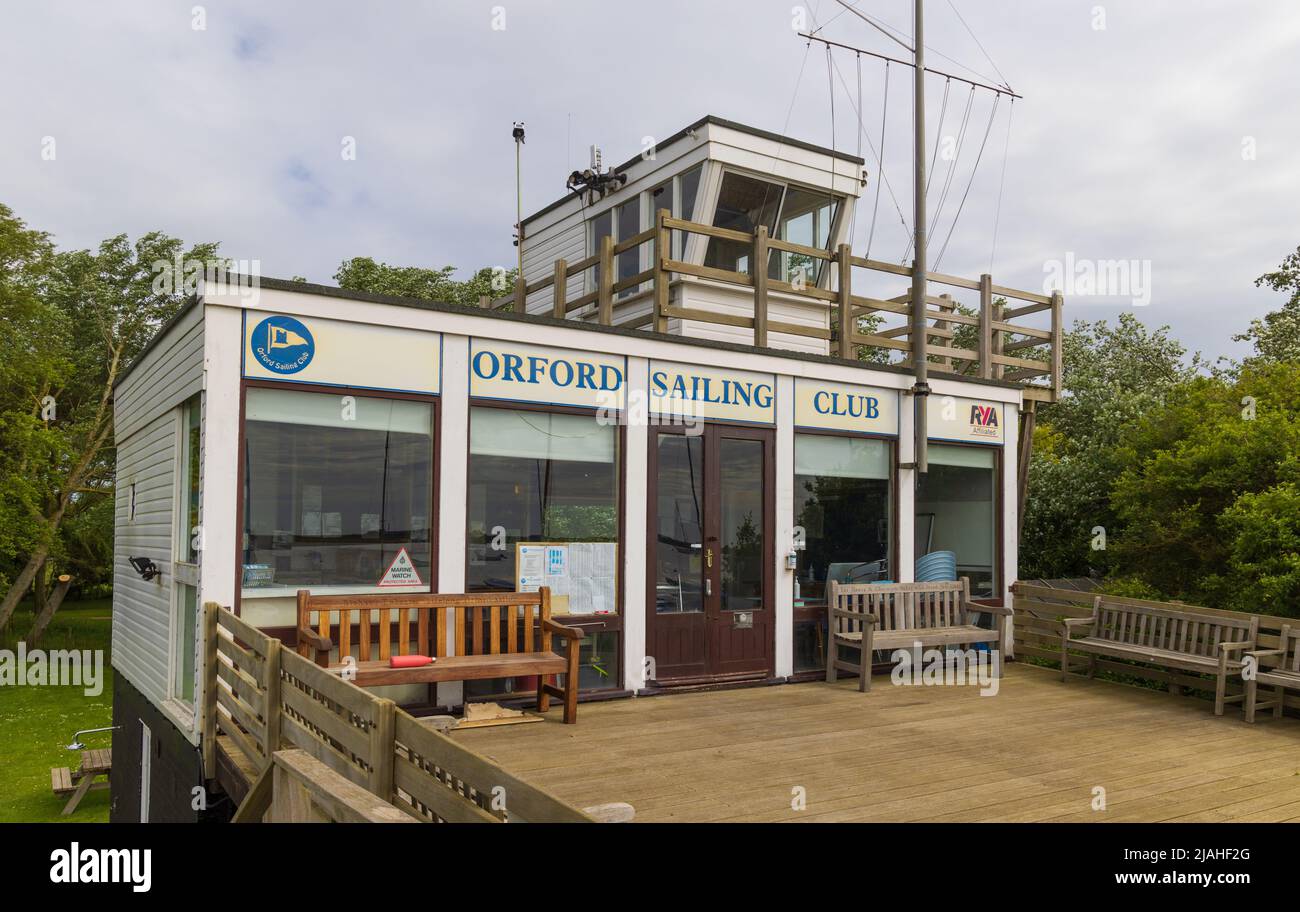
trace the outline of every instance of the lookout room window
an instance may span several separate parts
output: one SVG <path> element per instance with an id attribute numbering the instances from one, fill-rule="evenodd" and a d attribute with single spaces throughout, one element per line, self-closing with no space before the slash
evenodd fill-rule
<path id="1" fill-rule="evenodd" d="M 771 231 L 775 226 L 783 191 L 782 185 L 735 173 L 724 173 L 712 226 L 748 233 L 753 233 L 759 225 L 764 225 Z M 704 265 L 749 274 L 752 244 L 716 238 L 710 238 Z"/>
<path id="2" fill-rule="evenodd" d="M 244 516 L 242 563 L 244 594 L 259 589 L 402 586 L 414 591 L 430 591 L 433 440 L 433 405 L 427 401 L 250 387 L 246 390 Z"/>
<path id="3" fill-rule="evenodd" d="M 623 241 L 633 237 L 640 232 L 640 200 L 638 196 L 617 207 L 616 211 L 617 233 L 617 241 Z M 640 271 L 642 245 L 625 251 L 616 256 L 616 281 L 622 281 L 637 275 Z M 636 287 L 622 290 L 617 297 L 624 297 L 636 293 Z"/>
<path id="4" fill-rule="evenodd" d="M 784 197 L 777 233 L 779 239 L 814 248 L 827 249 L 830 245 L 832 228 L 838 207 L 837 201 L 826 193 L 789 186 Z M 802 254 L 773 250 L 770 277 L 794 284 L 801 273 L 802 281 L 808 285 L 816 285 L 820 278 L 824 261 Z"/>
<path id="5" fill-rule="evenodd" d="M 834 223 L 839 207 L 839 200 L 825 192 L 763 180 L 734 172 L 726 172 L 723 177 L 713 222 L 714 226 L 752 234 L 760 224 L 766 226 L 771 237 L 826 250 L 831 242 Z M 767 266 L 769 278 L 792 283 L 801 272 L 806 284 L 816 284 L 822 274 L 822 261 L 800 254 L 771 250 Z M 708 244 L 704 265 L 749 274 L 752 243 L 712 238 Z"/>
<path id="6" fill-rule="evenodd" d="M 956 577 L 967 576 L 970 581 L 972 596 L 988 599 L 996 594 L 997 483 L 995 450 L 987 447 L 952 446 L 931 443 L 928 449 L 929 468 L 917 484 L 915 529 L 917 558 L 938 552 L 951 552 L 956 560 Z"/>

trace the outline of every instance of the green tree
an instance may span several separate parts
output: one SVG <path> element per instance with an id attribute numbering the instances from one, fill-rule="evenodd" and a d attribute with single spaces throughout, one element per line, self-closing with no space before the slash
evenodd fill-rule
<path id="1" fill-rule="evenodd" d="M 1125 429 L 1159 406 L 1171 391 L 1194 377 L 1205 364 L 1198 354 L 1187 360 L 1185 348 L 1169 336 L 1168 326 L 1149 331 L 1133 314 L 1123 313 L 1116 323 L 1077 321 L 1063 339 L 1063 396 L 1058 402 L 1039 406 L 1020 547 L 1021 575 L 1027 578 L 1057 578 L 1104 573 L 1109 567 L 1109 551 L 1093 549 L 1096 527 L 1104 528 L 1107 542 L 1122 528 L 1122 519 L 1112 507 L 1111 491 L 1125 464 L 1118 456 Z"/>
<path id="2" fill-rule="evenodd" d="M 1281 307 L 1259 319 L 1252 320 L 1246 333 L 1233 336 L 1234 341 L 1247 341 L 1253 343 L 1255 360 L 1300 362 L 1300 247 L 1297 251 L 1287 256 L 1277 270 L 1259 277 L 1255 282 L 1257 287 L 1266 287 L 1290 295 Z"/>
<path id="3" fill-rule="evenodd" d="M 481 295 L 496 299 L 513 289 L 517 269 L 481 268 L 465 281 L 455 279 L 456 267 L 446 266 L 439 268 L 399 267 L 377 262 L 368 257 L 357 257 L 343 262 L 334 276 L 340 287 L 357 291 L 469 306 L 478 306 Z"/>
<path id="4" fill-rule="evenodd" d="M 112 391 L 124 367 L 140 354 L 161 325 L 178 311 L 186 296 L 179 282 L 158 281 L 174 262 L 216 264 L 216 244 L 200 244 L 186 250 L 181 241 L 158 232 L 147 233 L 132 244 L 124 234 L 106 240 L 94 251 L 53 252 L 44 236 L 34 237 L 6 208 L 0 211 L 0 241 L 11 253 L 0 255 L 0 271 L 5 274 L 0 306 L 19 319 L 18 331 L 4 333 L 1 361 L 18 365 L 5 371 L 0 399 L 0 424 L 6 461 L 4 511 L 18 523 L 4 542 L 13 572 L 0 605 L 0 631 L 8 624 L 19 601 L 30 589 L 40 603 L 49 579 L 76 553 L 83 558 L 106 553 L 103 543 L 91 544 L 84 537 L 106 528 L 102 516 L 91 512 L 112 494 L 114 465 Z M 35 276 L 23 277 L 25 261 Z"/>
<path id="5" fill-rule="evenodd" d="M 1297 614 L 1300 579 L 1295 542 L 1300 536 L 1296 486 L 1300 481 L 1300 364 L 1248 364 L 1237 377 L 1199 377 L 1170 391 L 1166 402 L 1129 427 L 1117 455 L 1122 468 L 1112 491 L 1112 504 L 1122 524 L 1122 533 L 1111 540 L 1115 571 L 1142 580 L 1164 596 L 1216 607 L 1279 614 Z"/>

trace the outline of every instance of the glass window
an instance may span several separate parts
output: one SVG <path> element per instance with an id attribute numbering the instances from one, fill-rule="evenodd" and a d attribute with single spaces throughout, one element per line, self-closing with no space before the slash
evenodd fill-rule
<path id="1" fill-rule="evenodd" d="M 469 591 L 513 591 L 516 587 L 516 544 L 520 542 L 618 542 L 618 476 L 616 427 L 598 423 L 594 416 L 476 407 L 471 409 L 470 433 L 467 587 Z M 616 583 L 612 579 L 602 599 L 612 613 L 615 609 Z M 567 613 L 567 599 L 552 598 L 555 614 Z"/>
<path id="2" fill-rule="evenodd" d="M 652 226 L 659 209 L 666 209 L 672 217 L 678 215 L 679 211 L 674 205 L 674 179 L 669 179 L 648 192 L 648 220 Z M 681 232 L 670 232 L 670 242 L 671 248 L 668 253 L 668 257 L 677 257 L 678 243 L 674 237 Z"/>
<path id="3" fill-rule="evenodd" d="M 699 436 L 660 434 L 657 441 L 656 526 L 656 557 L 655 576 L 657 613 L 703 613 L 702 570 L 703 536 L 703 439 Z"/>
<path id="4" fill-rule="evenodd" d="M 969 577 L 973 596 L 985 598 L 994 596 L 997 574 L 995 565 L 997 516 L 996 505 L 995 452 L 989 448 L 942 445 L 931 443 L 928 449 L 928 472 L 920 476 L 916 494 L 916 558 L 937 552 L 952 552 L 955 557 L 956 575 Z"/>
<path id="5" fill-rule="evenodd" d="M 181 584 L 178 588 L 178 612 L 175 651 L 175 679 L 173 683 L 173 697 L 192 707 L 194 701 L 197 622 L 197 587 Z"/>
<path id="6" fill-rule="evenodd" d="M 891 548 L 891 444 L 883 440 L 797 433 L 795 440 L 794 520 L 804 533 L 804 548 L 797 552 L 795 605 L 825 602 L 827 581 L 862 582 L 891 579 L 889 560 Z"/>
<path id="7" fill-rule="evenodd" d="M 404 549 L 425 589 L 429 589 L 431 558 L 430 528 L 432 504 L 433 406 L 427 402 L 249 387 L 245 396 L 244 587 L 374 587 Z"/>
<path id="8" fill-rule="evenodd" d="M 724 174 L 712 226 L 751 233 L 760 225 L 766 225 L 771 232 L 775 226 L 783 192 L 782 185 L 735 173 Z M 710 238 L 705 258 L 705 266 L 748 273 L 752 247 L 750 243 Z"/>
<path id="9" fill-rule="evenodd" d="M 825 192 L 814 191 L 792 186 L 786 191 L 776 236 L 780 239 L 806 246 L 824 249 L 828 248 L 838 203 Z M 824 262 L 805 255 L 773 250 L 769 276 L 792 284 L 802 272 L 804 283 L 814 285 L 818 282 Z"/>
<path id="10" fill-rule="evenodd" d="M 640 232 L 640 200 L 638 196 L 617 207 L 617 236 L 619 241 L 627 240 Z M 617 282 L 636 276 L 641 270 L 640 265 L 641 245 L 621 253 L 617 256 L 616 270 Z M 619 298 L 635 293 L 636 287 L 620 291 Z"/>
<path id="11" fill-rule="evenodd" d="M 182 405 L 179 441 L 179 486 L 176 507 L 176 561 L 174 565 L 173 614 L 171 630 L 172 642 L 172 677 L 170 697 L 191 707 L 194 702 L 198 591 L 198 566 L 201 534 L 200 525 L 200 497 L 202 406 L 201 394 L 195 394 Z"/>
<path id="12" fill-rule="evenodd" d="M 675 213 L 674 204 L 673 182 L 671 179 L 649 191 L 649 214 L 652 221 L 659 209 L 666 209 L 671 215 Z"/>
<path id="13" fill-rule="evenodd" d="M 186 402 L 184 409 L 183 473 L 181 502 L 185 518 L 182 552 L 187 563 L 198 563 L 198 536 L 200 520 L 201 403 L 200 395 L 196 395 Z"/>
<path id="14" fill-rule="evenodd" d="M 590 255 L 599 255 L 603 238 L 608 236 L 612 237 L 613 215 L 612 210 L 607 210 L 591 219 L 591 236 Z M 600 271 L 599 263 L 592 268 L 591 275 L 591 285 L 589 290 L 595 290 L 598 286 Z"/>
<path id="15" fill-rule="evenodd" d="M 680 179 L 679 194 L 680 207 L 679 212 L 680 218 L 687 220 L 693 220 L 696 214 L 696 201 L 703 168 L 702 164 L 694 167 L 681 175 Z"/>

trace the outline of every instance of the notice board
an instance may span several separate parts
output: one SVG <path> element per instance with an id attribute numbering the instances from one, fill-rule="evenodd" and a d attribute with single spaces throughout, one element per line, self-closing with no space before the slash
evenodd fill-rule
<path id="1" fill-rule="evenodd" d="M 516 591 L 533 592 L 546 585 L 551 591 L 552 613 L 556 615 L 613 614 L 617 609 L 617 542 L 522 542 L 516 544 Z"/>

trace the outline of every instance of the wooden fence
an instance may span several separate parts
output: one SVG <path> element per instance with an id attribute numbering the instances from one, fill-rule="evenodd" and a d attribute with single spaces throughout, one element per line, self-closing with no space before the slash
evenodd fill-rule
<path id="1" fill-rule="evenodd" d="M 1061 643 L 1061 622 L 1063 618 L 1091 617 L 1094 599 L 1101 593 L 1049 587 L 1018 582 L 1012 585 L 1014 617 L 1014 644 L 1016 657 L 1047 660 L 1059 668 Z M 1213 699 L 1214 683 L 1212 679 L 1181 671 L 1138 665 L 1104 657 L 1095 657 L 1098 670 L 1165 683 L 1172 690 L 1189 689 L 1208 699 Z M 1173 602 L 1163 602 L 1104 595 L 1105 603 L 1124 606 L 1153 608 L 1248 620 L 1252 615 Z M 1267 615 L 1259 615 L 1258 649 L 1272 649 L 1281 646 L 1280 633 L 1283 624 L 1294 624 L 1296 620 Z M 1286 707 L 1300 709 L 1300 697 L 1288 693 Z M 1239 691 L 1241 682 L 1230 678 L 1228 683 Z"/>
<path id="2" fill-rule="evenodd" d="M 242 753 L 258 777 L 234 818 L 238 822 L 262 820 L 275 803 L 277 787 L 296 789 L 296 798 L 284 800 L 301 816 L 307 801 L 318 815 L 332 807 L 358 809 L 343 793 L 327 801 L 316 788 L 293 784 L 318 764 L 351 786 L 362 789 L 415 820 L 433 822 L 594 822 L 592 817 L 508 773 L 493 762 L 427 726 L 398 707 L 312 663 L 218 605 L 205 605 L 205 719 L 203 747 L 205 775 L 215 779 L 217 736 L 224 736 Z M 311 760 L 308 764 L 292 752 L 292 763 L 284 759 L 285 748 Z"/>
<path id="3" fill-rule="evenodd" d="M 767 347 L 771 331 L 827 341 L 836 357 L 856 362 L 868 350 L 899 353 L 905 362 L 911 355 L 911 291 L 888 297 L 869 295 L 860 283 L 855 289 L 854 268 L 910 280 L 913 268 L 853 255 L 848 244 L 829 251 L 770 237 L 764 225 L 749 233 L 679 219 L 660 209 L 651 228 L 618 242 L 603 237 L 599 252 L 573 263 L 556 259 L 551 273 L 528 283 L 519 275 L 513 293 L 497 300 L 481 299 L 484 306 L 524 313 L 528 296 L 551 289 L 551 316 L 564 320 L 576 315 L 599 323 L 666 332 L 672 318 L 751 329 L 755 346 Z M 1059 292 L 1050 296 L 994 284 L 989 274 L 974 279 L 928 271 L 928 282 L 979 295 L 974 314 L 960 312 L 952 294 L 926 295 L 926 356 L 940 367 L 982 379 L 1000 379 L 1025 383 L 1026 399 L 1055 402 L 1061 388 L 1063 299 Z M 689 276 L 753 290 L 752 316 L 670 304 L 670 284 L 676 276 Z M 673 230 L 746 245 L 752 249 L 748 273 L 689 263 L 671 257 Z M 825 307 L 829 314 L 829 328 L 770 320 L 769 295 L 773 291 Z M 778 251 L 823 264 L 828 277 L 824 283 L 787 282 L 768 277 L 769 252 Z M 650 245 L 649 268 L 620 280 L 614 277 L 618 255 Z M 906 317 L 901 327 L 863 333 L 862 318 L 878 315 Z M 569 299 L 568 279 L 596 269 L 596 289 Z M 621 307 L 651 297 L 650 314 L 616 321 L 615 304 Z M 975 348 L 955 347 L 956 327 L 974 327 Z M 1024 316 L 1049 312 L 1050 326 L 1036 327 L 1014 322 Z M 1020 302 L 1019 306 L 1006 306 L 1004 298 Z"/>

